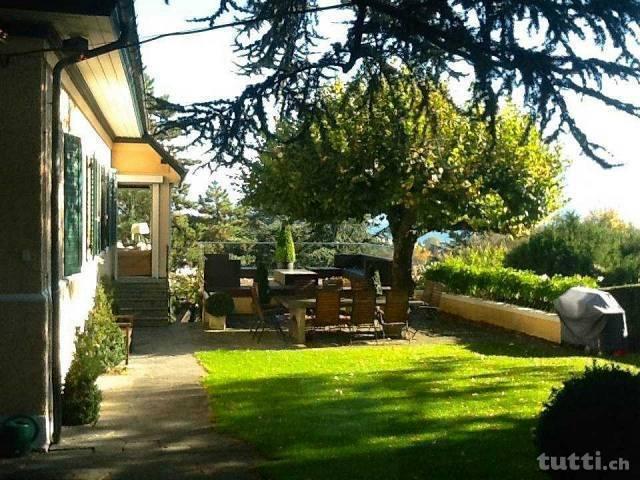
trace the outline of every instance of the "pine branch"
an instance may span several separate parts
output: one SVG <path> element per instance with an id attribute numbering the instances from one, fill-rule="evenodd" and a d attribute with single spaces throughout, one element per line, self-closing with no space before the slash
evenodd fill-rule
<path id="1" fill-rule="evenodd" d="M 321 8 L 316 0 L 249 0 L 242 2 L 222 0 L 211 16 L 194 20 L 214 25 L 228 15 L 248 22 L 237 27 L 234 47 L 240 58 L 240 72 L 248 77 L 260 76 L 261 80 L 251 84 L 236 98 L 208 101 L 183 106 L 167 104 L 174 114 L 161 129 L 181 128 L 210 149 L 210 161 L 221 166 L 248 162 L 264 141 L 274 134 L 273 112 L 287 119 L 299 119 L 314 112 L 319 90 L 342 73 L 348 73 L 368 62 L 383 69 L 387 62 L 396 61 L 413 70 L 441 78 L 445 75 L 459 76 L 458 66 L 463 63 L 474 70 L 473 94 L 474 111 L 481 111 L 493 122 L 500 99 L 522 89 L 526 105 L 550 140 L 567 131 L 578 143 L 586 155 L 604 167 L 612 165 L 600 146 L 589 140 L 565 102 L 569 95 L 578 94 L 634 116 L 640 114 L 640 104 L 633 99 L 612 98 L 602 91 L 603 81 L 640 82 L 640 60 L 637 56 L 640 21 L 640 0 L 356 0 L 344 3 L 344 10 L 350 12 L 345 37 L 328 46 L 317 30 Z M 602 55 L 584 57 L 577 46 L 582 43 L 596 47 Z M 527 36 L 540 39 L 537 46 Z"/>

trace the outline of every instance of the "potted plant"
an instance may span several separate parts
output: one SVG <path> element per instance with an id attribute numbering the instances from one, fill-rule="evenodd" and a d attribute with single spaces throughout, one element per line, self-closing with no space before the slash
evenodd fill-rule
<path id="1" fill-rule="evenodd" d="M 278 234 L 276 241 L 276 249 L 275 256 L 279 268 L 285 268 L 293 270 L 296 258 L 291 226 L 287 224 L 283 224 Z"/>
<path id="2" fill-rule="evenodd" d="M 226 317 L 234 312 L 234 301 L 230 294 L 226 292 L 215 292 L 205 300 L 205 317 L 203 323 L 203 327 L 212 329 L 223 330 L 226 328 Z"/>

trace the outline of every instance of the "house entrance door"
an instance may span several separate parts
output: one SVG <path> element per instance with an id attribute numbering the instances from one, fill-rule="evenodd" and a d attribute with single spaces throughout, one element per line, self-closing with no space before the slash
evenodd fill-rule
<path id="1" fill-rule="evenodd" d="M 118 189 L 117 268 L 117 277 L 153 277 L 153 195 L 151 185 L 119 185 Z"/>

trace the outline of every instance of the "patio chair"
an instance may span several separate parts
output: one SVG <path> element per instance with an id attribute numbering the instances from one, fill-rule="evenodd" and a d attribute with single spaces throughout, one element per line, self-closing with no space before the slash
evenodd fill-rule
<path id="1" fill-rule="evenodd" d="M 255 325 L 250 331 L 259 344 L 267 327 L 273 327 L 279 334 L 285 343 L 287 338 L 282 327 L 285 322 L 286 311 L 280 306 L 263 305 L 260 301 L 259 292 L 257 283 L 253 283 L 251 290 L 254 312 L 257 318 Z"/>
<path id="2" fill-rule="evenodd" d="M 315 307 L 310 315 L 306 316 L 307 325 L 309 331 L 328 330 L 333 328 L 337 329 L 348 326 L 349 316 L 341 314 L 340 303 L 340 298 L 341 294 L 340 289 L 333 287 L 323 287 L 316 290 L 315 296 L 316 300 Z"/>
<path id="3" fill-rule="evenodd" d="M 376 291 L 372 288 L 367 288 L 363 289 L 356 289 L 352 291 L 352 301 L 349 325 L 353 328 L 353 333 L 357 333 L 361 328 L 365 328 L 374 334 L 376 342 L 378 338 L 378 311 L 376 305 Z"/>
<path id="4" fill-rule="evenodd" d="M 426 312 L 427 316 L 432 319 L 436 319 L 440 309 L 439 307 L 443 291 L 444 291 L 444 284 L 438 282 L 428 281 L 425 282 L 425 288 L 422 296 L 423 304 L 417 307 L 418 311 L 422 312 Z"/>
<path id="5" fill-rule="evenodd" d="M 382 315 L 382 322 L 383 332 L 385 336 L 398 336 L 402 337 L 403 333 L 409 341 L 414 338 L 417 330 L 411 328 L 409 324 L 409 296 L 408 291 L 393 289 L 386 293 L 386 299 Z"/>

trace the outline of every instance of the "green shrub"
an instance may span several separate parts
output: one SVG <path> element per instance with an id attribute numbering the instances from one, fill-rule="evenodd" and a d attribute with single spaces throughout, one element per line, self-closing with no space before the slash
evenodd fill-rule
<path id="1" fill-rule="evenodd" d="M 103 373 L 119 365 L 126 358 L 126 346 L 124 337 L 116 322 L 112 307 L 113 301 L 107 294 L 103 286 L 99 284 L 96 290 L 94 307 L 90 313 L 85 326 L 85 335 L 79 336 L 76 343 L 86 350 L 88 355 L 97 359 L 101 366 Z"/>
<path id="2" fill-rule="evenodd" d="M 234 305 L 233 298 L 226 292 L 216 292 L 207 298 L 205 305 L 206 312 L 211 315 L 216 316 L 227 316 L 234 312 Z"/>
<path id="3" fill-rule="evenodd" d="M 425 270 L 424 277 L 429 280 L 441 282 L 453 293 L 461 294 L 533 308 L 553 311 L 553 301 L 571 287 L 578 286 L 597 287 L 597 282 L 593 279 L 588 277 L 576 276 L 567 277 L 557 276 L 552 277 L 540 276 L 532 272 L 503 267 L 490 267 L 466 264 L 462 259 L 450 257 L 440 262 L 429 265 Z"/>
<path id="4" fill-rule="evenodd" d="M 187 303 L 193 305 L 197 305 L 200 303 L 201 293 L 201 275 L 199 271 L 197 271 L 193 274 L 183 274 L 171 273 L 169 276 L 169 285 L 172 305 L 174 306 L 174 310 L 184 303 Z"/>
<path id="5" fill-rule="evenodd" d="M 93 424 L 98 421 L 102 396 L 96 384 L 96 379 L 104 371 L 101 361 L 96 355 L 89 334 L 85 331 L 78 334 L 76 338 L 76 348 L 70 368 L 66 376 L 62 400 L 62 424 L 67 425 L 76 425 Z"/>
<path id="6" fill-rule="evenodd" d="M 97 421 L 100 409 L 101 393 L 96 384 L 98 376 L 120 364 L 126 357 L 126 343 L 123 335 L 117 324 L 113 309 L 113 297 L 108 284 L 101 283 L 97 285 L 93 308 L 86 322 L 84 331 L 77 334 L 75 344 L 75 351 L 71 366 L 65 378 L 62 406 L 63 424 L 68 425 L 79 425 L 93 423 Z"/>
<path id="7" fill-rule="evenodd" d="M 295 247 L 293 239 L 291 226 L 287 224 L 283 224 L 281 227 L 276 240 L 276 248 L 275 257 L 277 262 L 282 263 L 294 263 L 296 259 Z"/>
<path id="8" fill-rule="evenodd" d="M 448 249 L 447 257 L 452 256 L 461 259 L 467 264 L 473 265 L 498 267 L 503 265 L 504 260 L 508 250 L 512 246 L 513 241 L 505 236 L 491 233 L 479 234 L 476 233 L 462 238 L 455 238 L 455 241 Z"/>
<path id="9" fill-rule="evenodd" d="M 594 455 L 600 451 L 603 466 L 611 460 L 624 459 L 628 461 L 632 472 L 637 472 L 631 477 L 624 475 L 620 478 L 637 478 L 640 470 L 640 451 L 637 447 L 637 437 L 640 430 L 640 379 L 638 375 L 609 364 L 599 365 L 595 365 L 587 368 L 584 373 L 565 382 L 562 388 L 553 390 L 540 415 L 535 435 L 536 446 L 539 454 L 558 457 L 568 457 L 574 453 L 580 457 L 586 454 Z M 581 471 L 550 472 L 554 478 L 610 478 L 600 472 Z"/>
<path id="10" fill-rule="evenodd" d="M 602 285 L 615 285 L 638 282 L 640 271 L 640 230 L 622 221 L 615 212 L 605 211 L 593 213 L 583 219 L 570 212 L 557 218 L 509 251 L 505 258 L 505 265 L 514 268 L 534 271 L 539 274 L 556 275 L 585 275 L 602 277 Z"/>

